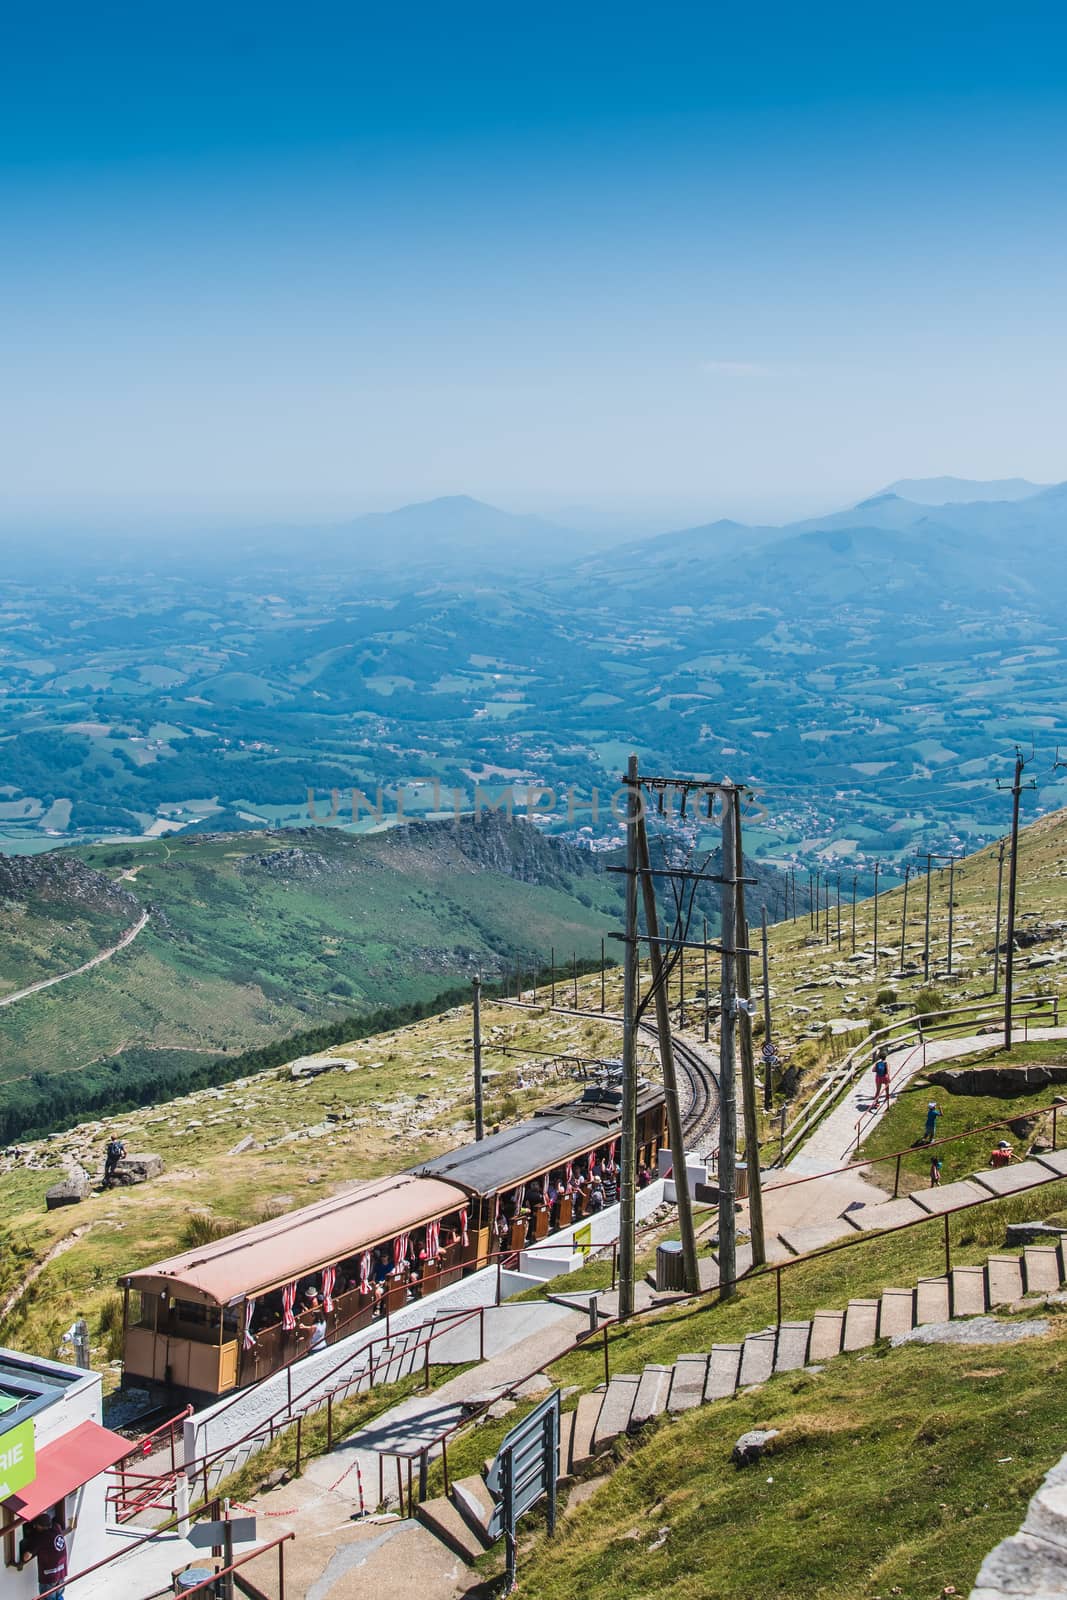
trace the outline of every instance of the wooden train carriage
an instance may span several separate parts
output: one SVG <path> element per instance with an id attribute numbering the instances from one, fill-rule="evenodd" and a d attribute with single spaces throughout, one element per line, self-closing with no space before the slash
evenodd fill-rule
<path id="1" fill-rule="evenodd" d="M 417 1295 L 431 1292 L 460 1276 L 475 1254 L 476 1240 L 468 1228 L 469 1201 L 463 1189 L 445 1180 L 403 1174 L 358 1184 L 334 1196 L 137 1271 L 120 1280 L 124 1292 L 124 1382 L 161 1388 L 199 1403 L 261 1379 L 309 1350 L 317 1320 L 308 1308 L 308 1289 L 333 1302 L 325 1314 L 327 1344 L 350 1334 Z"/>
<path id="2" fill-rule="evenodd" d="M 617 1162 L 621 1120 L 621 1089 L 597 1086 L 586 1089 L 580 1099 L 545 1108 L 533 1118 L 427 1162 L 416 1169 L 423 1177 L 441 1179 L 460 1185 L 470 1197 L 473 1264 L 482 1265 L 496 1253 L 517 1251 L 550 1233 L 581 1221 L 590 1212 L 590 1174 L 601 1173 L 607 1177 L 605 1203 L 612 1202 L 612 1174 L 617 1184 Z M 658 1151 L 668 1143 L 663 1089 L 643 1082 L 637 1087 L 637 1167 L 655 1173 Z"/>

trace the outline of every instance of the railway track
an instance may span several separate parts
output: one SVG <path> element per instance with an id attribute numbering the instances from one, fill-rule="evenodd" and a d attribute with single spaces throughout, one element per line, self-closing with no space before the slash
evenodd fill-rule
<path id="1" fill-rule="evenodd" d="M 682 1105 L 683 1128 L 687 1142 L 696 1142 L 713 1134 L 719 1121 L 719 1096 L 717 1079 L 702 1052 L 677 1034 L 673 1034 L 674 1053 Z M 511 999 L 499 999 L 495 1003 L 525 1010 L 552 1010 L 559 1014 L 588 1019 L 595 1017 L 622 1025 L 622 1017 L 558 1005 L 552 1008 L 540 1002 Z M 641 1022 L 638 1029 L 652 1041 L 656 1041 L 657 1031 L 653 1023 Z"/>

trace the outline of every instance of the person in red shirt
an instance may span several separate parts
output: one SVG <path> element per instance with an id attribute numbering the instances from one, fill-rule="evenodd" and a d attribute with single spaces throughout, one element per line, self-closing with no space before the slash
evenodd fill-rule
<path id="1" fill-rule="evenodd" d="M 991 1153 L 990 1160 L 991 1167 L 1002 1168 L 1010 1164 L 1013 1154 L 1012 1146 L 1006 1140 L 1000 1140 Z"/>
<path id="2" fill-rule="evenodd" d="M 24 1531 L 18 1565 L 20 1570 L 32 1559 L 36 1559 L 38 1572 L 38 1592 L 43 1594 L 66 1582 L 68 1571 L 68 1555 L 65 1529 L 54 1508 L 33 1519 Z M 56 1591 L 51 1600 L 65 1600 L 61 1588 Z"/>

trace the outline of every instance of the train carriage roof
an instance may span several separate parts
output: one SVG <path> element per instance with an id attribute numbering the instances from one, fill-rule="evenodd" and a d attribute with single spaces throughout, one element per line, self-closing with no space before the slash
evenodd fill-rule
<path id="1" fill-rule="evenodd" d="M 617 1090 L 591 1088 L 577 1101 L 545 1108 L 533 1118 L 428 1161 L 416 1169 L 422 1176 L 454 1182 L 475 1195 L 488 1196 L 513 1187 L 540 1173 L 556 1168 L 620 1132 L 621 1096 Z M 638 1114 L 663 1102 L 663 1089 L 643 1082 L 638 1086 L 637 1107 Z"/>
<path id="2" fill-rule="evenodd" d="M 122 1284 L 145 1293 L 168 1293 L 172 1298 L 220 1307 L 236 1304 L 248 1296 L 264 1293 L 394 1238 L 397 1234 L 464 1206 L 467 1198 L 463 1190 L 446 1181 L 407 1174 L 359 1183 L 333 1196 L 194 1249 L 124 1277 Z"/>

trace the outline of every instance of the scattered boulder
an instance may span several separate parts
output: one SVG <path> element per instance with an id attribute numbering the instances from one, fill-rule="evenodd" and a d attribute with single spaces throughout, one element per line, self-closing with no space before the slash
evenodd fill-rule
<path id="1" fill-rule="evenodd" d="M 978 1316 L 966 1320 L 921 1324 L 909 1331 L 892 1336 L 890 1343 L 894 1347 L 909 1343 L 932 1344 L 994 1344 L 1018 1342 L 1047 1335 L 1051 1325 L 1046 1319 L 1036 1318 L 1023 1322 L 1014 1322 L 990 1316 Z"/>
<path id="2" fill-rule="evenodd" d="M 89 1174 L 80 1166 L 74 1166 L 69 1169 L 65 1178 L 47 1190 L 45 1198 L 46 1208 L 50 1210 L 84 1201 L 91 1192 L 92 1186 Z"/>
<path id="3" fill-rule="evenodd" d="M 144 1153 L 140 1154 L 127 1154 L 119 1163 L 113 1175 L 113 1184 L 120 1186 L 131 1186 L 143 1183 L 162 1174 L 164 1167 L 163 1159 L 157 1154 Z"/>
<path id="4" fill-rule="evenodd" d="M 993 1096 L 1013 1096 L 1041 1089 L 1052 1083 L 1067 1083 L 1067 1065 L 1032 1064 L 1015 1066 L 1004 1065 L 938 1069 L 927 1074 L 928 1081 L 955 1094 Z"/>
<path id="5" fill-rule="evenodd" d="M 336 1059 L 325 1059 L 317 1057 L 302 1057 L 292 1063 L 290 1067 L 290 1077 L 294 1080 L 310 1079 L 331 1071 L 347 1069 L 350 1064 L 342 1060 Z"/>
<path id="6" fill-rule="evenodd" d="M 758 1463 L 769 1443 L 779 1435 L 780 1429 L 754 1429 L 743 1434 L 735 1444 L 731 1453 L 731 1459 L 735 1466 L 739 1468 Z"/>
<path id="7" fill-rule="evenodd" d="M 1056 1227 L 1044 1222 L 1028 1222 L 1008 1223 L 1006 1227 L 1005 1246 L 1012 1247 L 1042 1243 L 1055 1245 L 1059 1240 L 1067 1235 L 1067 1229 Z"/>
<path id="8" fill-rule="evenodd" d="M 256 1143 L 253 1135 L 250 1134 L 245 1136 L 228 1152 L 229 1156 L 233 1156 L 241 1154 L 255 1147 Z"/>

